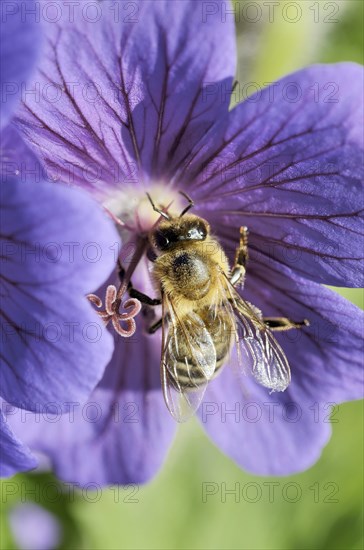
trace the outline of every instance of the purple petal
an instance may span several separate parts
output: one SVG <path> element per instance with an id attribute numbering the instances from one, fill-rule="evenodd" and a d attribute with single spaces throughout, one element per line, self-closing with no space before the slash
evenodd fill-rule
<path id="1" fill-rule="evenodd" d="M 99 4 L 99 20 L 95 23 L 87 22 L 83 6 L 75 6 L 73 22 L 65 15 L 56 25 L 47 25 L 48 40 L 45 55 L 35 79 L 44 93 L 36 97 L 28 96 L 20 117 L 21 127 L 32 147 L 37 151 L 49 170 L 61 178 L 105 193 L 107 185 L 135 182 L 139 172 L 156 177 L 171 170 L 175 162 L 186 154 L 221 114 L 227 113 L 233 76 L 235 72 L 235 38 L 233 17 L 227 15 L 224 22 L 221 11 L 226 9 L 226 3 L 218 1 L 208 7 L 203 0 L 176 0 L 172 3 L 162 0 L 154 2 L 103 2 Z"/>
<path id="2" fill-rule="evenodd" d="M 279 334 L 275 334 L 291 365 L 292 382 L 285 392 L 272 393 L 245 377 L 239 381 L 227 365 L 223 374 L 212 383 L 200 416 L 207 431 L 217 445 L 244 468 L 254 473 L 266 475 L 286 475 L 306 469 L 317 460 L 330 435 L 330 412 L 333 407 L 335 415 L 341 402 L 363 397 L 363 311 L 327 288 L 295 276 L 291 270 L 272 261 L 267 266 L 262 255 L 254 254 L 252 258 L 243 297 L 261 309 L 265 316 L 286 316 L 296 321 L 310 320 L 310 327 Z"/>
<path id="3" fill-rule="evenodd" d="M 257 475 L 288 475 L 302 471 L 310 467 L 319 459 L 322 449 L 328 442 L 331 432 L 330 424 L 328 419 L 331 408 L 319 403 L 303 401 L 300 392 L 292 386 L 283 393 L 269 395 L 268 391 L 256 385 L 248 379 L 240 383 L 229 368 L 225 368 L 220 377 L 211 383 L 203 404 L 199 411 L 199 416 L 203 426 L 215 444 L 245 470 Z"/>
<path id="4" fill-rule="evenodd" d="M 62 538 L 61 526 L 58 520 L 54 515 L 44 508 L 34 503 L 23 503 L 11 508 L 9 515 L 9 521 L 13 536 L 16 543 L 20 550 L 54 550 L 58 548 Z"/>
<path id="5" fill-rule="evenodd" d="M 103 379 L 86 404 L 81 407 L 75 405 L 71 413 L 56 417 L 39 416 L 26 412 L 26 423 L 21 421 L 22 410 L 14 411 L 9 420 L 32 449 L 42 452 L 50 457 L 57 474 L 63 480 L 80 484 L 96 483 L 100 485 L 138 483 L 144 483 L 154 476 L 163 463 L 175 430 L 175 423 L 167 411 L 160 387 L 159 363 L 160 359 L 160 343 L 157 337 L 148 337 L 139 330 L 131 339 L 116 338 L 114 355 Z"/>
<path id="6" fill-rule="evenodd" d="M 21 137 L 18 131 L 11 122 L 1 133 L 0 138 L 1 142 L 0 161 L 1 181 L 11 180 L 15 178 L 25 183 L 37 183 L 48 179 L 47 174 L 41 163 Z"/>
<path id="7" fill-rule="evenodd" d="M 316 399 L 340 402 L 363 398 L 364 369 L 363 340 L 364 314 L 362 310 L 338 294 L 323 286 L 298 277 L 291 270 L 272 261 L 267 265 L 264 256 L 254 253 L 251 259 L 251 270 L 248 274 L 245 297 L 263 311 L 265 316 L 282 316 L 301 321 L 306 318 L 311 325 L 298 331 L 292 331 L 280 334 L 278 339 L 286 353 L 292 368 L 292 380 L 305 385 L 309 394 L 312 388 Z"/>
<path id="8" fill-rule="evenodd" d="M 15 104 L 21 93 L 26 81 L 33 71 L 39 48 L 41 39 L 40 24 L 35 21 L 34 11 L 37 5 L 34 0 L 27 0 L 26 10 L 24 2 L 17 0 L 13 0 L 10 2 L 1 2 L 1 9 L 0 34 L 1 32 L 0 51 L 1 81 L 1 110 L 0 112 L 1 128 L 5 127 L 9 121 L 13 112 Z"/>
<path id="9" fill-rule="evenodd" d="M 360 266 L 363 255 L 363 135 L 361 127 L 363 116 L 363 67 L 350 63 L 315 66 L 290 75 L 248 99 L 232 111 L 228 117 L 221 119 L 193 154 L 189 165 L 178 177 L 186 181 L 195 200 L 201 201 L 203 212 L 211 211 L 216 222 L 226 227 L 246 225 L 250 228 L 250 246 L 285 264 L 304 276 L 323 283 L 341 286 L 363 286 L 363 271 Z"/>
<path id="10" fill-rule="evenodd" d="M 9 477 L 19 472 L 35 468 L 37 465 L 37 461 L 28 448 L 23 445 L 14 435 L 10 429 L 1 411 L 0 412 L 0 477 Z"/>
<path id="11" fill-rule="evenodd" d="M 3 348 L 0 373 L 1 396 L 16 406 L 36 410 L 47 405 L 57 411 L 68 409 L 67 401 L 85 401 L 99 380 L 112 354 L 113 341 L 84 295 L 94 290 L 105 280 L 115 265 L 115 251 L 119 244 L 119 239 L 113 226 L 96 203 L 83 192 L 61 186 L 39 183 L 35 185 L 9 180 L 1 184 L 1 292 L 2 298 L 1 327 Z"/>

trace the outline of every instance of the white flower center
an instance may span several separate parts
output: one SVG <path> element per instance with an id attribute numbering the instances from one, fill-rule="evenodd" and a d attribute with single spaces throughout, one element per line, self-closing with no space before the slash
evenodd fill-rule
<path id="1" fill-rule="evenodd" d="M 160 214 L 154 210 L 152 205 L 147 195 L 149 194 L 156 208 L 175 215 L 183 209 L 184 199 L 176 190 L 164 184 L 154 184 L 146 188 L 129 186 L 113 194 L 103 202 L 103 206 L 113 215 L 120 224 L 119 229 L 122 235 L 126 231 L 138 234 L 144 234 L 149 232 L 160 218 Z"/>

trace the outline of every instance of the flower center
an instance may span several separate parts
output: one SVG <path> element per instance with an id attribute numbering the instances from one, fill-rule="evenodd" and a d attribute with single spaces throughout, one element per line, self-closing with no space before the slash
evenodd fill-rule
<path id="1" fill-rule="evenodd" d="M 151 203 L 147 195 L 148 192 L 156 207 L 164 211 L 173 213 L 181 211 L 183 204 L 183 199 L 179 193 L 174 189 L 164 184 L 157 183 L 145 188 L 139 188 L 131 186 L 117 192 L 104 201 L 103 205 L 118 224 L 120 232 L 124 243 L 131 237 L 124 232 L 131 232 L 138 235 L 144 235 L 148 233 L 160 218 L 160 214 L 154 211 Z"/>
<path id="2" fill-rule="evenodd" d="M 162 215 L 153 209 L 153 205 L 161 211 L 173 214 L 181 211 L 183 207 L 183 200 L 180 194 L 172 188 L 162 184 L 155 184 L 145 188 L 139 188 L 130 186 L 113 194 L 103 202 L 103 206 L 117 225 L 123 244 L 123 248 L 119 257 L 118 268 L 121 275 L 121 283 L 118 290 L 114 285 L 109 285 L 106 290 L 106 294 L 104 302 L 95 294 L 89 294 L 88 299 L 96 306 L 98 314 L 107 325 L 110 321 L 115 330 L 120 336 L 127 337 L 132 336 L 136 329 L 134 318 L 141 310 L 141 304 L 138 299 L 130 298 L 123 303 L 123 298 L 129 287 L 131 277 L 138 282 L 143 291 L 152 291 L 151 283 L 146 281 L 146 260 L 141 262 L 147 248 L 148 234 L 160 219 Z M 128 312 L 121 312 L 120 308 L 128 309 Z"/>

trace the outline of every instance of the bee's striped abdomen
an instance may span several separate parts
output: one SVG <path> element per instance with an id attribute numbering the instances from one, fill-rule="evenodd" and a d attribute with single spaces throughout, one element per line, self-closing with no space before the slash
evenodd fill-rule
<path id="1" fill-rule="evenodd" d="M 177 379 L 181 389 L 195 388 L 200 385 L 206 383 L 206 376 L 200 365 L 201 358 L 196 357 L 196 348 L 189 346 L 184 337 L 183 333 L 183 329 L 179 328 L 173 340 L 173 348 L 170 353 L 174 358 L 174 368 L 173 370 L 174 378 Z M 210 379 L 215 377 L 225 362 L 229 355 L 232 339 L 232 328 L 231 319 L 222 308 L 217 310 L 216 314 L 212 315 L 211 311 L 208 307 L 203 310 L 198 312 L 205 325 L 206 329 L 214 344 L 215 358 L 214 356 L 215 367 L 213 375 Z M 196 334 L 196 344 L 201 341 L 201 334 Z M 174 344 L 178 341 L 178 347 Z"/>

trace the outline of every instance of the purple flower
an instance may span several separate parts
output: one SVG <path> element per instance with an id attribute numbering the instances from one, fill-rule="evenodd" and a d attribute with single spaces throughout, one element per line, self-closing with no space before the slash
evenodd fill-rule
<path id="1" fill-rule="evenodd" d="M 178 191 L 188 192 L 195 201 L 194 213 L 208 220 L 232 263 L 241 225 L 249 226 L 249 260 L 243 296 L 267 315 L 310 320 L 310 327 L 277 335 L 291 366 L 292 380 L 286 392 L 272 393 L 248 378 L 239 381 L 228 366 L 209 386 L 198 414 L 205 429 L 218 446 L 244 468 L 259 474 L 287 475 L 313 465 L 330 436 L 329 412 L 337 403 L 362 397 L 362 312 L 323 285 L 362 286 L 362 230 L 362 68 L 354 64 L 318 65 L 296 72 L 261 91 L 229 111 L 229 104 L 235 70 L 234 22 L 224 2 L 171 1 L 102 3 L 92 16 L 76 6 L 72 16 L 61 1 L 57 24 L 47 25 L 47 50 L 35 79 L 41 91 L 37 100 L 26 98 L 17 122 L 30 147 L 39 155 L 47 174 L 65 183 L 72 182 L 92 192 L 124 225 L 120 229 L 127 242 L 120 259 L 127 264 L 131 254 L 139 260 L 131 278 L 136 288 L 155 297 L 148 273 L 149 260 L 137 252 L 143 235 L 158 220 L 145 194 L 148 190 L 155 203 L 178 212 L 184 205 Z M 49 455 L 60 478 L 80 483 L 96 482 L 101 484 L 143 482 L 151 478 L 162 464 L 176 427 L 165 406 L 160 384 L 160 334 L 145 334 L 153 316 L 152 308 L 144 308 L 135 336 L 127 341 L 115 335 L 115 351 L 103 378 L 84 408 L 74 407 L 70 414 L 54 419 L 28 418 L 25 431 L 15 410 L 10 420 L 23 434 L 30 447 Z"/>
<path id="2" fill-rule="evenodd" d="M 11 509 L 9 515 L 9 521 L 12 533 L 17 546 L 21 550 L 53 550 L 59 547 L 62 537 L 62 528 L 57 518 L 50 512 L 44 508 L 34 503 L 24 503 L 16 506 Z"/>
<path id="3" fill-rule="evenodd" d="M 0 398 L 13 406 L 34 411 L 44 410 L 61 413 L 69 410 L 69 401 L 85 401 L 102 376 L 113 350 L 112 338 L 104 329 L 86 298 L 87 293 L 97 288 L 109 275 L 115 264 L 114 252 L 107 247 L 119 244 L 119 238 L 112 224 L 106 218 L 98 204 L 84 192 L 42 182 L 23 181 L 24 171 L 15 169 L 13 162 L 38 162 L 14 128 L 8 125 L 21 89 L 34 66 L 39 45 L 39 25 L 34 23 L 34 15 L 25 16 L 23 2 L 2 2 L 1 33 L 1 63 L 2 69 L 1 92 L 1 199 L 0 222 L 1 263 L 0 283 L 1 293 L 1 345 Z M 0 476 L 7 476 L 36 466 L 37 462 L 30 452 L 12 432 L 1 410 L 0 415 Z M 95 258 L 95 251 L 103 251 L 102 260 Z M 37 6 L 28 2 L 27 9 Z"/>

